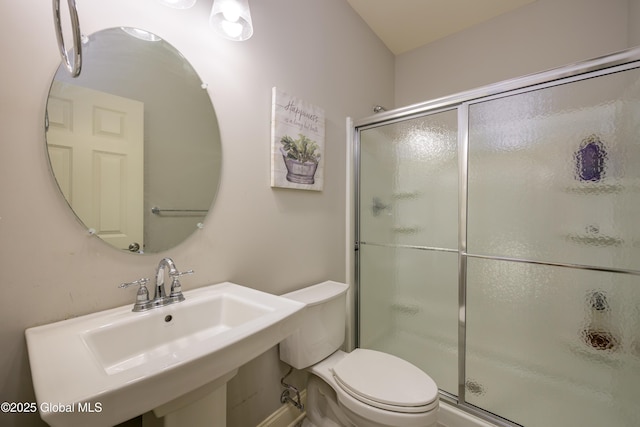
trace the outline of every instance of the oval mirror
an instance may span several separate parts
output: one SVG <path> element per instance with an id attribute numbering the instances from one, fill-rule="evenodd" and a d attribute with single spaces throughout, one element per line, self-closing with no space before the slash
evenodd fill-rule
<path id="1" fill-rule="evenodd" d="M 217 193 L 221 164 L 221 144 L 217 118 L 205 86 L 189 63 L 173 46 L 151 33 L 133 28 L 113 28 L 97 32 L 83 40 L 83 67 L 80 76 L 72 78 L 61 64 L 51 84 L 46 111 L 46 138 L 51 168 L 61 192 L 76 215 L 89 230 L 117 249 L 137 253 L 156 253 L 172 248 L 184 240 L 200 226 Z"/>

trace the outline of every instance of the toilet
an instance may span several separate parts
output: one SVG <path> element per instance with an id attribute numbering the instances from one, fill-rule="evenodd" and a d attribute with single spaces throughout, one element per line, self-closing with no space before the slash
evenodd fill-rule
<path id="1" fill-rule="evenodd" d="M 346 296 L 349 285 L 332 281 L 328 281 L 289 293 L 282 296 L 306 304 L 299 329 L 279 345 L 280 360 L 297 369 L 307 370 L 310 374 L 307 386 L 307 418 L 302 426 L 317 427 L 335 426 L 346 427 L 380 427 L 384 426 L 403 427 L 436 427 L 439 404 L 437 385 L 427 374 L 407 361 L 389 354 L 373 350 L 358 348 L 349 353 L 340 350 L 345 337 L 346 315 Z"/>

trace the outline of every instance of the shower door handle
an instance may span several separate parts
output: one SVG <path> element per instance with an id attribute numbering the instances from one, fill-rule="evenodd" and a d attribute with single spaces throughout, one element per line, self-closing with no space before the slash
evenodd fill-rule
<path id="1" fill-rule="evenodd" d="M 372 201 L 371 211 L 372 211 L 373 216 L 378 216 L 381 212 L 382 211 L 386 210 L 390 210 L 391 206 L 390 204 L 386 204 L 381 201 L 379 197 L 374 197 Z"/>

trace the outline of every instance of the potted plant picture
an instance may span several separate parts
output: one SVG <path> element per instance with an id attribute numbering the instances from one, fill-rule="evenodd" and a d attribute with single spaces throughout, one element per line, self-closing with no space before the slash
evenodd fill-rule
<path id="1" fill-rule="evenodd" d="M 325 114 L 323 109 L 294 96 L 273 87 L 272 92 L 271 149 L 271 186 L 275 188 L 284 188 L 311 191 L 322 191 L 324 183 Z"/>
<path id="2" fill-rule="evenodd" d="M 280 149 L 287 171 L 286 177 L 287 181 L 299 184 L 314 184 L 315 180 L 315 175 L 320 158 L 320 149 L 317 143 L 303 134 L 298 134 L 298 138 L 294 139 L 288 135 L 283 136 L 280 141 L 282 145 Z"/>

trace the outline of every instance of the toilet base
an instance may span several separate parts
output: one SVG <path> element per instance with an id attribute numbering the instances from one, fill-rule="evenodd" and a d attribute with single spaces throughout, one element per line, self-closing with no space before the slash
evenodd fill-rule
<path id="1" fill-rule="evenodd" d="M 310 375 L 307 385 L 307 399 L 306 408 L 307 416 L 302 427 L 351 427 L 356 425 L 345 418 L 337 403 L 337 397 L 334 390 L 327 384 L 319 378 L 314 375 Z"/>

